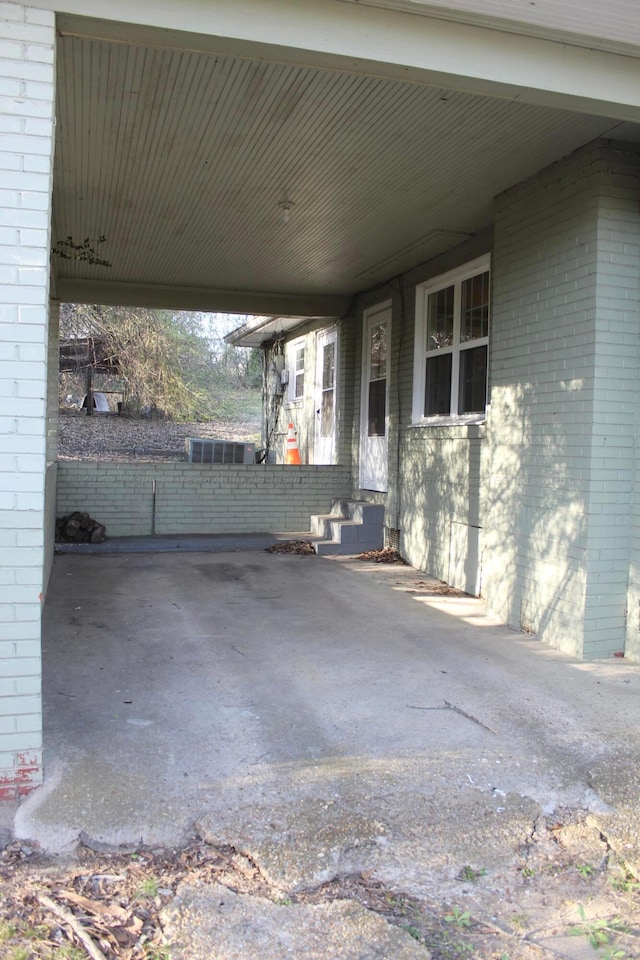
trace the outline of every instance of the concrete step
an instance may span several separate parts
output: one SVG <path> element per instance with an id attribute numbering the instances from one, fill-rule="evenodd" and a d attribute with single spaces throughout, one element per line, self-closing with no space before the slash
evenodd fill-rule
<path id="1" fill-rule="evenodd" d="M 313 545 L 318 555 L 351 554 L 383 548 L 384 542 L 384 505 L 374 504 L 365 501 L 337 498 L 332 501 L 331 513 L 311 516 L 311 533 L 323 539 Z"/>

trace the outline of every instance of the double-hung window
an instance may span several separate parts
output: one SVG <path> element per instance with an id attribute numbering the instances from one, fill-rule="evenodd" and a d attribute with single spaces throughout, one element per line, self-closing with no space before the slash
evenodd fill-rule
<path id="1" fill-rule="evenodd" d="M 305 361 L 305 343 L 304 338 L 290 342 L 288 346 L 289 388 L 288 397 L 289 401 L 295 401 L 302 400 L 304 393 Z"/>
<path id="2" fill-rule="evenodd" d="M 472 418 L 484 415 L 486 409 L 489 324 L 489 257 L 483 257 L 463 267 L 422 284 L 417 287 L 413 422 L 429 421 L 438 418 Z"/>

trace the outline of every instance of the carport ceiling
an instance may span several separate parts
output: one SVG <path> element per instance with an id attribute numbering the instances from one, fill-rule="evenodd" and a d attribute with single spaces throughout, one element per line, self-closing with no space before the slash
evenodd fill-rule
<path id="1" fill-rule="evenodd" d="M 276 62 L 62 35 L 59 41 L 53 238 L 108 238 L 98 251 L 113 264 L 109 268 L 72 260 L 56 261 L 58 297 L 82 299 L 259 312 L 326 314 L 342 312 L 350 296 L 439 253 L 490 225 L 493 196 L 595 137 L 616 134 L 617 121 L 399 81 Z M 284 222 L 283 202 L 292 204 L 288 223 Z"/>

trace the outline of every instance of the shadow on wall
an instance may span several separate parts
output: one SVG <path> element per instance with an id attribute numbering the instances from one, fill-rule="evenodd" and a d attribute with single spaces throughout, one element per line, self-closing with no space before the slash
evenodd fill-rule
<path id="1" fill-rule="evenodd" d="M 560 404 L 562 417 L 539 400 L 533 384 L 494 384 L 482 469 L 483 568 L 483 592 L 491 609 L 512 626 L 537 634 L 541 639 L 573 655 L 582 656 L 587 575 L 586 567 L 587 549 L 586 518 L 588 491 L 589 417 L 585 417 L 581 380 L 555 383 L 567 396 Z M 567 405 L 575 403 L 575 417 L 567 414 Z"/>

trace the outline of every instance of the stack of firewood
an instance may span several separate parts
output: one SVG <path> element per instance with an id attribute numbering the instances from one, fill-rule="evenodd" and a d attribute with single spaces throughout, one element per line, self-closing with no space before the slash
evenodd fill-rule
<path id="1" fill-rule="evenodd" d="M 88 513 L 77 511 L 68 516 L 58 518 L 56 522 L 56 542 L 100 543 L 106 539 L 106 527 L 91 517 Z"/>

